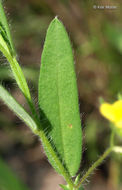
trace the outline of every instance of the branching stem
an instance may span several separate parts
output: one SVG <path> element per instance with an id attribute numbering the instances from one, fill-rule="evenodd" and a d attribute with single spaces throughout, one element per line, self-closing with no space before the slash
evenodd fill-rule
<path id="1" fill-rule="evenodd" d="M 92 172 L 100 165 L 103 161 L 113 150 L 113 148 L 111 147 L 109 148 L 108 148 L 98 160 L 92 165 L 81 179 L 80 181 L 76 186 L 76 188 L 79 188 L 81 185 Z"/>

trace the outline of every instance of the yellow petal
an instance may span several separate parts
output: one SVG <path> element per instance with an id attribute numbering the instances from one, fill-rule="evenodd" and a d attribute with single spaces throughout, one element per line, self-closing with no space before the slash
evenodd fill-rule
<path id="1" fill-rule="evenodd" d="M 115 122 L 118 122 L 122 120 L 122 100 L 118 100 L 120 101 L 116 101 L 112 106 L 115 114 Z"/>
<path id="2" fill-rule="evenodd" d="M 115 121 L 115 113 L 113 108 L 111 104 L 105 103 L 103 103 L 100 107 L 100 111 L 102 115 L 108 119 L 113 122 Z"/>

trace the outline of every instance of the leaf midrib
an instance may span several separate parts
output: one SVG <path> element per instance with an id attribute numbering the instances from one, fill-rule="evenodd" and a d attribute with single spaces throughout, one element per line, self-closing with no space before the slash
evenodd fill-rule
<path id="1" fill-rule="evenodd" d="M 64 161 L 65 159 L 65 155 L 64 146 L 63 135 L 62 128 L 62 124 L 61 120 L 62 122 L 61 115 L 61 111 L 60 100 L 59 85 L 59 68 L 60 64 L 58 64 L 57 68 L 56 66 L 57 73 L 56 71 L 57 75 L 56 74 L 57 78 L 56 76 L 57 80 L 57 94 L 58 104 L 59 118 L 59 125 L 61 138 L 62 144 L 61 143 L 63 155 L 64 157 Z M 57 49 L 57 42 L 55 45 L 55 49 Z M 57 31 L 55 35 L 56 35 L 56 39 L 57 37 Z M 57 30 L 57 24 L 56 26 L 56 32 Z"/>

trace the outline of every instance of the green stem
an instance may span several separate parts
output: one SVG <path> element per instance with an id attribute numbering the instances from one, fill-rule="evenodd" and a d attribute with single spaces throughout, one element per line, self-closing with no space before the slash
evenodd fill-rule
<path id="1" fill-rule="evenodd" d="M 35 134 L 39 136 L 42 141 L 42 143 L 47 150 L 50 154 L 53 159 L 54 160 L 57 167 L 66 181 L 69 186 L 71 190 L 73 190 L 74 185 L 70 176 L 66 170 L 65 169 L 61 162 L 57 156 L 51 145 L 48 140 L 43 131 L 44 130 L 39 130 L 41 131 L 35 131 Z"/>
<path id="2" fill-rule="evenodd" d="M 9 27 L 5 13 L 2 3 L 2 1 L 0 1 L 0 21 L 4 27 L 7 35 L 8 40 L 9 40 L 12 51 L 13 54 L 15 54 L 15 51 L 11 36 Z"/>
<path id="3" fill-rule="evenodd" d="M 0 50 L 1 50 L 3 54 L 7 59 L 10 64 L 12 70 L 17 83 L 19 87 L 23 93 L 28 103 L 32 113 L 34 117 L 34 119 L 39 129 L 40 129 L 40 121 L 36 112 L 36 110 L 31 98 L 30 92 L 25 78 L 23 73 L 15 57 L 12 56 L 9 50 L 7 45 L 1 37 L 2 45 L 0 42 Z M 71 178 L 67 171 L 65 169 L 52 147 L 43 131 L 44 130 L 36 131 L 32 131 L 41 138 L 43 144 L 53 159 L 55 163 L 61 172 L 66 181 L 69 185 L 71 189 L 72 190 L 73 190 L 73 186 L 74 186 Z"/>
<path id="4" fill-rule="evenodd" d="M 110 146 L 103 154 L 93 165 L 89 168 L 85 175 L 81 178 L 80 182 L 76 185 L 77 188 L 80 187 L 80 186 L 85 180 L 94 170 L 95 168 L 99 166 L 102 162 L 110 153 L 111 152 L 115 150 L 113 149 L 121 151 L 119 146 L 119 149 L 114 147 L 114 135 L 115 135 L 114 131 L 111 132 L 110 141 Z"/>
<path id="5" fill-rule="evenodd" d="M 108 148 L 98 160 L 92 165 L 81 179 L 79 183 L 74 187 L 79 188 L 81 185 L 86 179 L 95 169 L 95 168 L 99 166 L 102 162 L 113 150 L 113 148 L 112 147 Z"/>
<path id="6" fill-rule="evenodd" d="M 2 37 L 1 35 L 0 37 L 1 42 L 0 45 L 0 50 L 7 59 L 10 64 L 10 66 L 16 81 L 18 85 L 26 99 L 31 111 L 33 116 L 36 121 L 38 120 L 38 119 L 35 107 L 31 97 L 29 88 L 23 73 L 21 68 L 17 60 L 16 61 L 16 57 L 11 55 L 11 53 L 6 43 Z"/>
<path id="7" fill-rule="evenodd" d="M 15 57 L 11 57 L 9 60 L 11 69 L 15 78 L 16 81 L 23 94 L 24 95 L 27 102 L 29 106 L 33 116 L 36 121 L 38 120 L 36 110 L 33 102 L 31 97 L 29 88 L 23 73 L 20 66 L 19 65 L 19 64 Z"/>

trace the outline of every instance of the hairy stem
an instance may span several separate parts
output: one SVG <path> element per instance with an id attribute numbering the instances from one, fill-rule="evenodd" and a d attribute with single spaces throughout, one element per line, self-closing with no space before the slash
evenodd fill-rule
<path id="1" fill-rule="evenodd" d="M 66 170 L 65 169 L 61 162 L 57 156 L 50 143 L 45 135 L 43 130 L 37 131 L 36 129 L 35 134 L 39 136 L 42 141 L 42 143 L 46 148 L 47 150 L 50 154 L 54 160 L 56 165 L 57 165 L 57 167 L 61 172 L 62 175 L 66 181 L 69 186 L 71 190 L 73 190 L 74 185 L 70 176 Z"/>
<path id="2" fill-rule="evenodd" d="M 38 120 L 38 119 L 35 107 L 31 97 L 30 91 L 27 83 L 22 70 L 15 56 L 12 56 L 6 43 L 0 35 L 1 44 L 0 45 L 0 50 L 6 58 L 10 64 L 11 69 L 15 79 L 18 85 L 26 99 L 31 111 L 33 116 L 36 121 Z"/>
<path id="3" fill-rule="evenodd" d="M 17 62 L 16 57 L 12 56 L 9 50 L 7 45 L 1 36 L 2 45 L 0 42 L 0 49 L 5 57 L 6 57 L 9 63 L 16 81 L 18 85 L 25 97 L 27 101 L 33 116 L 35 121 L 38 128 L 39 129 L 40 129 L 40 121 L 36 112 L 36 110 L 32 100 L 28 86 L 25 78 L 20 66 L 19 65 L 18 60 Z M 32 131 L 37 135 L 39 136 L 42 141 L 43 144 L 46 148 L 49 153 L 53 159 L 57 167 L 61 172 L 66 181 L 69 185 L 71 190 L 73 190 L 73 185 L 74 187 L 71 177 L 65 169 L 55 152 L 52 147 L 43 131 L 43 130 L 36 130 Z"/>
<path id="4" fill-rule="evenodd" d="M 81 179 L 80 181 L 76 186 L 76 188 L 79 188 L 81 185 L 86 179 L 95 169 L 96 168 L 100 165 L 103 161 L 113 150 L 113 148 L 111 147 L 109 148 L 108 148 L 98 160 L 92 165 Z"/>

